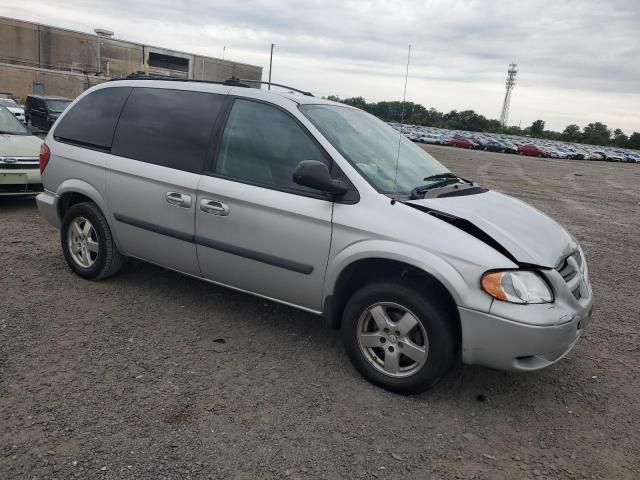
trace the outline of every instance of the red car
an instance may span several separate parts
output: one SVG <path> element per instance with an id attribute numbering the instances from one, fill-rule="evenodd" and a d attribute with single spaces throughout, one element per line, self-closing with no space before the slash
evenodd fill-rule
<path id="1" fill-rule="evenodd" d="M 473 149 L 477 147 L 479 145 L 474 142 L 468 139 L 460 137 L 454 137 L 449 141 L 449 145 L 461 148 Z"/>
<path id="2" fill-rule="evenodd" d="M 548 156 L 548 152 L 541 148 L 530 144 L 525 145 L 518 145 L 518 154 L 523 155 L 542 157 Z"/>

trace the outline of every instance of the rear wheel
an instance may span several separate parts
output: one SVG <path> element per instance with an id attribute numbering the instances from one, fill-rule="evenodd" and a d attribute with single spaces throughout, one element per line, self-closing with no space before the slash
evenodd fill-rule
<path id="1" fill-rule="evenodd" d="M 64 256 L 70 268 L 81 277 L 89 279 L 104 279 L 117 273 L 128 259 L 118 251 L 106 219 L 98 207 L 93 203 L 86 202 L 73 205 L 66 213 L 63 220 L 61 230 L 61 245 Z"/>
<path id="2" fill-rule="evenodd" d="M 342 322 L 342 334 L 348 356 L 358 371 L 371 382 L 386 389 L 403 394 L 416 394 L 432 388 L 455 364 L 458 342 L 454 320 L 441 302 L 430 298 L 421 290 L 410 285 L 383 282 L 365 286 L 353 295 L 345 309 Z"/>

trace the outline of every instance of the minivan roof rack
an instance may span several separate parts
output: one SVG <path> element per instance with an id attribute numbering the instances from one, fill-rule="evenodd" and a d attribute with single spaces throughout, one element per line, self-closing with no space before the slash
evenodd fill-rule
<path id="1" fill-rule="evenodd" d="M 249 83 L 262 84 L 271 85 L 279 87 L 288 89 L 293 91 L 304 95 L 313 97 L 314 96 L 311 92 L 302 90 L 289 86 L 266 81 L 262 81 L 246 79 L 238 79 L 239 82 Z"/>
<path id="2" fill-rule="evenodd" d="M 175 81 L 216 84 L 240 87 L 248 88 L 252 88 L 248 83 L 257 84 L 262 84 L 271 85 L 287 89 L 304 95 L 313 97 L 312 93 L 308 91 L 305 91 L 292 87 L 286 85 L 269 82 L 247 79 L 239 79 L 233 76 L 225 81 L 199 80 L 195 79 L 189 79 L 177 77 L 170 77 L 155 75 L 150 75 L 142 73 L 134 73 L 122 78 L 114 78 L 109 81 L 126 80 L 152 80 Z"/>

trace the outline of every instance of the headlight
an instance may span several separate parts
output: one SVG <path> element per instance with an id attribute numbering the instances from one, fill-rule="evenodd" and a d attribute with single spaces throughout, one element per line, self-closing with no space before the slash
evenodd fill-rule
<path id="1" fill-rule="evenodd" d="M 481 281 L 482 288 L 490 295 L 498 300 L 521 304 L 542 303 L 551 303 L 554 299 L 553 294 L 545 281 L 536 272 L 527 270 L 512 270 L 514 271 L 491 272 L 484 274 Z"/>

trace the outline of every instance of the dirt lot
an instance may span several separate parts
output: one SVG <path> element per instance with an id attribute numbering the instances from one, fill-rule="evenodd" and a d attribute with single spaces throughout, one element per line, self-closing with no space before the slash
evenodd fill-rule
<path id="1" fill-rule="evenodd" d="M 416 397 L 400 397 L 366 383 L 347 362 L 338 333 L 327 329 L 312 315 L 210 285 L 149 265 L 133 262 L 123 274 L 102 283 L 84 281 L 69 272 L 60 253 L 57 232 L 39 217 L 33 200 L 0 200 L 0 479 L 31 478 L 258 478 L 569 479 L 640 478 L 640 273 L 640 165 L 536 159 L 434 147 L 428 149 L 457 173 L 525 200 L 561 221 L 582 243 L 589 259 L 597 305 L 590 329 L 569 356 L 551 368 L 531 374 L 502 373 L 479 367 L 460 366 L 434 390 Z"/>

